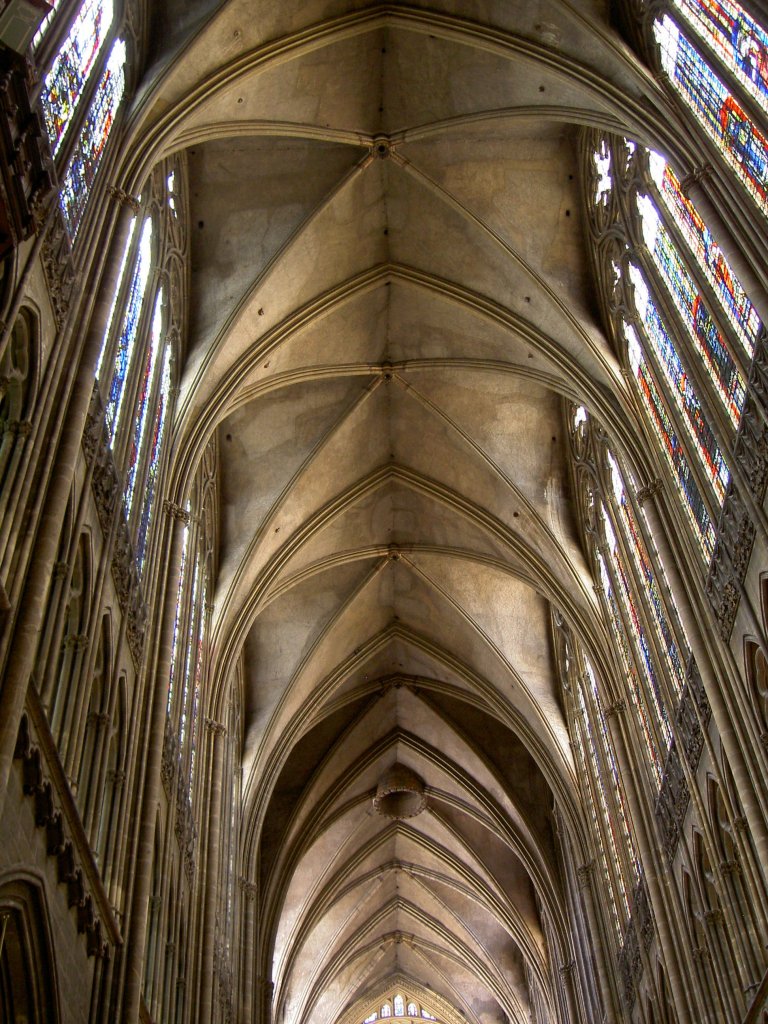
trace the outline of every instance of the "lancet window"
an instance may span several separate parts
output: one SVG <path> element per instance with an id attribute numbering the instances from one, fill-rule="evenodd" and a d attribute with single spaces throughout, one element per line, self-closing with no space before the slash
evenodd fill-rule
<path id="1" fill-rule="evenodd" d="M 637 727 L 638 754 L 649 767 L 653 799 L 661 786 L 665 762 L 673 737 L 672 719 L 686 687 L 689 659 L 688 645 L 674 608 L 669 608 L 662 595 L 665 590 L 660 568 L 651 556 L 646 525 L 633 497 L 636 488 L 600 431 L 596 431 L 584 406 L 572 412 L 572 444 L 584 518 L 585 536 L 592 553 L 608 622 L 617 641 L 619 679 L 626 680 L 622 696 L 631 706 Z"/>
<path id="2" fill-rule="evenodd" d="M 200 758 L 204 752 L 201 741 L 206 693 L 207 650 L 211 592 L 215 570 L 216 474 L 216 449 L 208 446 L 194 482 L 187 507 L 189 519 L 183 538 L 172 643 L 170 673 L 168 682 L 165 761 L 176 779 L 177 835 L 188 850 L 194 841 L 198 776 L 200 772 Z M 229 721 L 221 723 L 227 735 L 231 727 L 239 734 L 239 702 L 234 699 Z M 228 741 L 228 757 L 233 775 L 239 762 L 239 750 L 234 734 Z M 236 820 L 237 808 L 233 804 L 228 809 L 232 822 Z M 227 907 L 231 907 L 233 893 L 226 890 Z M 234 885 L 231 873 L 225 879 L 225 885 Z M 228 871 L 226 856 L 223 860 L 223 872 Z M 234 870 L 234 861 L 228 866 Z"/>
<path id="3" fill-rule="evenodd" d="M 122 256 L 112 305 L 96 372 L 104 407 L 104 430 L 115 465 L 124 482 L 123 513 L 133 549 L 137 575 L 142 578 L 149 550 L 152 522 L 162 465 L 171 396 L 172 362 L 181 311 L 181 299 L 177 287 L 169 288 L 166 283 L 173 275 L 171 266 L 177 250 L 177 240 L 169 227 L 172 217 L 166 202 L 165 185 L 166 173 L 157 173 L 148 188 L 141 210 L 133 217 Z"/>
<path id="4" fill-rule="evenodd" d="M 127 48 L 125 40 L 115 36 L 115 17 L 114 0 L 83 0 L 78 5 L 61 1 L 43 22 L 33 40 L 33 50 L 41 57 L 46 49 L 42 44 L 54 25 L 68 24 L 56 51 L 39 70 L 43 79 L 41 102 L 43 117 L 60 180 L 60 206 L 65 226 L 72 241 L 76 238 L 125 90 L 126 82 Z"/>
<path id="5" fill-rule="evenodd" d="M 613 746 L 609 735 L 604 706 L 593 667 L 570 631 L 561 632 L 560 672 L 568 709 L 571 740 L 578 767 L 584 799 L 592 827 L 596 859 L 602 879 L 615 951 L 620 950 L 631 913 L 633 895 L 641 879 L 639 864 L 630 825 L 630 819 Z"/>

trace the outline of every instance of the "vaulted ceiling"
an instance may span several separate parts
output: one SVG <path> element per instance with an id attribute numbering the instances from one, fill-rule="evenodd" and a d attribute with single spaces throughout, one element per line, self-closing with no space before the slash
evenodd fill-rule
<path id="1" fill-rule="evenodd" d="M 189 180 L 190 325 L 175 435 L 178 480 L 216 435 L 220 460 L 220 546 L 212 642 L 215 681 L 223 685 L 238 665 L 244 682 L 243 873 L 258 885 L 252 937 L 254 983 L 272 982 L 275 1022 L 332 1024 L 347 1011 L 361 1020 L 393 979 L 447 1004 L 474 1024 L 527 1021 L 533 998 L 552 1008 L 552 975 L 570 956 L 551 811 L 556 802 L 568 817 L 578 797 L 553 657 L 551 606 L 597 644 L 604 640 L 569 489 L 565 415 L 567 400 L 581 402 L 620 425 L 628 417 L 625 384 L 597 316 L 584 223 L 579 138 L 584 125 L 645 136 L 655 87 L 610 26 L 604 2 L 465 0 L 409 4 L 303 0 L 157 4 L 157 53 L 133 109 L 137 181 L 161 155 L 184 151 Z M 417 815 L 399 818 L 397 802 L 373 804 L 377 785 L 398 764 L 423 782 L 425 805 Z"/>

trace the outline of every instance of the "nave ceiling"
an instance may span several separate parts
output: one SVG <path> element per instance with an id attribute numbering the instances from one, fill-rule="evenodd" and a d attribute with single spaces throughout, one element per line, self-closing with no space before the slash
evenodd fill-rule
<path id="1" fill-rule="evenodd" d="M 136 184 L 158 158 L 181 151 L 187 168 L 190 235 L 189 330 L 175 436 L 176 497 L 212 435 L 219 451 L 219 547 L 212 634 L 214 676 L 242 672 L 244 695 L 244 872 L 257 886 L 253 926 L 253 978 L 273 981 L 273 1020 L 321 1024 L 358 1007 L 361 1020 L 391 984 L 400 983 L 476 1024 L 528 1020 L 532 983 L 550 1001 L 548 974 L 570 959 L 551 811 L 556 800 L 567 815 L 575 795 L 573 764 L 559 696 L 552 633 L 553 606 L 584 636 L 598 664 L 606 649 L 569 483 L 566 409 L 582 400 L 630 446 L 633 414 L 624 379 L 600 325 L 583 214 L 582 127 L 602 126 L 661 144 L 670 129 L 643 96 L 658 91 L 611 27 L 604 3 L 243 3 L 161 5 L 154 34 L 163 41 L 132 110 Z M 410 769 L 425 785 L 426 809 L 402 820 L 376 811 L 372 798 L 381 777 L 397 763 Z"/>

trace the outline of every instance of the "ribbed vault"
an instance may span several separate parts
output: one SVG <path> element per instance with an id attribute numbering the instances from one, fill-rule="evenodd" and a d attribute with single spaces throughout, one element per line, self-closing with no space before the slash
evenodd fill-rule
<path id="1" fill-rule="evenodd" d="M 565 438 L 567 401 L 583 402 L 613 425 L 618 440 L 630 436 L 631 401 L 595 312 L 585 234 L 579 141 L 582 125 L 601 125 L 658 143 L 669 129 L 641 96 L 657 93 L 607 23 L 604 3 L 470 3 L 232 2 L 158 5 L 156 66 L 134 108 L 136 181 L 161 154 L 183 150 L 188 172 L 187 213 L 191 227 L 190 332 L 176 428 L 178 498 L 203 446 L 216 435 L 221 467 L 220 569 L 213 610 L 213 677 L 242 673 L 245 717 L 242 872 L 256 888 L 250 984 L 264 987 L 274 1022 L 358 1024 L 384 991 L 399 983 L 434 1000 L 443 1018 L 482 1024 L 528 1021 L 534 1000 L 554 1011 L 557 969 L 571 959 L 553 825 L 553 805 L 569 816 L 574 800 L 573 765 L 556 683 L 551 637 L 551 606 L 559 607 L 599 659 L 605 641 L 570 499 Z M 412 818 L 396 819 L 375 812 L 377 782 L 397 763 L 423 779 L 426 807 Z"/>

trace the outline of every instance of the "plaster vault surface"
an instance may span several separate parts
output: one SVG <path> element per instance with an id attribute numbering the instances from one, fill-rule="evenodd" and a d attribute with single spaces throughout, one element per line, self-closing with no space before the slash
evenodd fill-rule
<path id="1" fill-rule="evenodd" d="M 585 124 L 641 133 L 640 99 L 649 82 L 611 28 L 604 3 L 456 2 L 412 5 L 294 0 L 158 5 L 154 67 L 134 106 L 137 180 L 162 155 L 183 151 L 189 184 L 191 326 L 175 436 L 178 466 L 190 468 L 211 436 L 217 439 L 221 464 L 219 569 L 213 609 L 214 678 L 242 671 L 245 699 L 243 874 L 253 882 L 252 978 L 272 999 L 272 1020 L 300 1024 L 361 1020 L 394 983 L 474 1024 L 528 1021 L 533 995 L 552 1006 L 552 976 L 570 955 L 551 811 L 555 800 L 567 810 L 576 800 L 573 765 L 557 688 L 551 631 L 552 607 L 598 637 L 598 614 L 569 496 L 565 410 L 574 399 L 606 413 L 626 389 L 595 313 L 584 224 L 579 134 Z M 424 808 L 412 818 L 377 812 L 373 800 L 379 780 L 397 764 L 423 781 Z"/>

